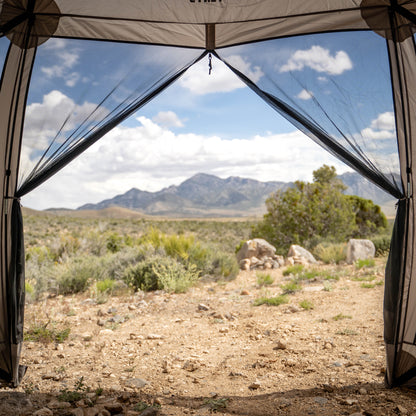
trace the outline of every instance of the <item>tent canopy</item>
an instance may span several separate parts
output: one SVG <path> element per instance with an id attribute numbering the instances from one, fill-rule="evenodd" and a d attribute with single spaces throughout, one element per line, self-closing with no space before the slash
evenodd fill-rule
<path id="1" fill-rule="evenodd" d="M 313 1 L 239 0 L 4 0 L 0 2 L 0 48 L 5 50 L 0 88 L 0 156 L 4 162 L 0 191 L 2 195 L 0 238 L 0 378 L 14 386 L 18 385 L 25 370 L 19 363 L 23 334 L 24 299 L 24 256 L 22 222 L 18 199 L 38 186 L 184 74 L 189 67 L 210 53 L 222 60 L 249 87 L 273 108 L 319 144 L 399 200 L 397 215 L 386 275 L 384 314 L 388 385 L 416 385 L 416 287 L 414 259 L 416 255 L 413 162 L 416 137 L 416 55 L 415 50 L 416 0 L 317 0 Z M 89 51 L 82 59 L 83 75 L 72 73 L 73 78 L 55 77 L 55 86 L 49 82 L 47 70 L 37 63 L 43 59 L 51 62 L 70 47 L 82 49 L 82 45 L 88 45 Z M 345 40 L 354 45 L 354 66 L 342 46 Z M 55 105 L 55 112 L 44 112 L 47 102 Z M 82 90 L 72 88 L 80 79 L 84 79 Z M 323 56 L 329 58 L 324 66 L 319 58 Z"/>

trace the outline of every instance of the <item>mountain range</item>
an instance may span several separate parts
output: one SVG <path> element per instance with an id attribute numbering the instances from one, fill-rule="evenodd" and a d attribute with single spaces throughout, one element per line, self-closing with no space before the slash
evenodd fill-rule
<path id="1" fill-rule="evenodd" d="M 255 216 L 262 215 L 265 211 L 265 200 L 273 192 L 279 189 L 286 189 L 294 183 L 275 181 L 263 182 L 252 179 L 231 176 L 225 179 L 203 173 L 198 173 L 177 186 L 173 185 L 156 192 L 143 191 L 133 187 L 127 192 L 102 201 L 96 204 L 86 204 L 78 208 L 78 210 L 101 210 L 113 207 L 120 207 L 150 215 L 177 217 L 224 217 Z M 394 215 L 394 206 L 395 200 L 389 195 L 356 173 L 345 173 L 338 176 L 347 187 L 346 193 L 360 196 L 367 199 L 371 199 L 377 204 L 381 206 L 386 215 Z"/>

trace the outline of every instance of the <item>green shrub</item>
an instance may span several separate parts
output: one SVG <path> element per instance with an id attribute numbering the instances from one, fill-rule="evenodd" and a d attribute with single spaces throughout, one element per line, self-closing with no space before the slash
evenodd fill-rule
<path id="1" fill-rule="evenodd" d="M 39 264 L 47 262 L 52 260 L 53 258 L 49 248 L 45 246 L 35 246 L 28 248 L 25 253 L 25 255 L 26 261 L 33 260 L 37 262 Z"/>
<path id="2" fill-rule="evenodd" d="M 91 282 L 95 280 L 100 280 L 103 270 L 99 261 L 96 257 L 90 256 L 80 257 L 72 259 L 63 267 L 62 274 L 57 278 L 58 292 L 60 294 L 72 294 L 85 291 Z"/>
<path id="3" fill-rule="evenodd" d="M 283 271 L 283 276 L 296 275 L 300 274 L 304 269 L 304 266 L 300 264 L 295 264 L 297 265 L 289 266 L 284 270 Z"/>
<path id="4" fill-rule="evenodd" d="M 337 321 L 345 319 L 352 319 L 352 316 L 348 315 L 344 315 L 343 313 L 340 313 L 331 318 L 335 321 Z"/>
<path id="5" fill-rule="evenodd" d="M 239 267 L 235 257 L 236 256 L 225 253 L 217 252 L 212 253 L 211 266 L 209 270 L 207 270 L 211 275 L 217 278 L 219 277 L 223 277 L 229 280 L 235 278 L 239 272 Z"/>
<path id="6" fill-rule="evenodd" d="M 292 294 L 302 289 L 302 286 L 298 284 L 294 281 L 281 285 L 281 289 L 282 288 L 284 294 Z"/>
<path id="7" fill-rule="evenodd" d="M 173 260 L 166 263 L 153 264 L 152 268 L 154 273 L 157 277 L 157 287 L 168 292 L 181 293 L 185 293 L 199 278 L 199 274 L 195 266 L 191 265 L 186 268 L 180 263 Z"/>
<path id="8" fill-rule="evenodd" d="M 307 300 L 301 300 L 303 301 L 299 302 L 299 306 L 305 310 L 309 310 L 314 309 L 314 305 L 311 301 Z"/>
<path id="9" fill-rule="evenodd" d="M 112 233 L 108 235 L 107 234 L 106 242 L 106 246 L 107 250 L 113 253 L 119 252 L 121 249 L 123 245 L 123 238 L 117 233 Z"/>
<path id="10" fill-rule="evenodd" d="M 372 258 L 368 258 L 370 259 L 358 259 L 355 264 L 355 265 L 357 269 L 374 267 L 375 265 L 375 260 Z"/>
<path id="11" fill-rule="evenodd" d="M 257 283 L 259 286 L 263 286 L 272 285 L 274 281 L 274 279 L 269 273 L 261 272 L 257 272 L 256 275 L 257 279 Z"/>
<path id="12" fill-rule="evenodd" d="M 98 293 L 110 293 L 113 291 L 115 284 L 114 280 L 109 279 L 105 279 L 96 282 L 96 289 Z"/>
<path id="13" fill-rule="evenodd" d="M 259 306 L 265 304 L 271 306 L 278 306 L 282 304 L 286 304 L 290 301 L 289 300 L 288 296 L 283 294 L 275 297 L 261 297 L 257 298 L 254 302 L 254 306 Z"/>
<path id="14" fill-rule="evenodd" d="M 26 341 L 30 341 L 46 343 L 54 342 L 57 343 L 61 343 L 65 341 L 68 337 L 70 333 L 70 328 L 68 327 L 62 329 L 58 329 L 54 327 L 50 329 L 48 327 L 49 322 L 44 325 L 35 325 L 26 331 L 25 330 L 24 339 Z"/>
<path id="15" fill-rule="evenodd" d="M 347 245 L 344 243 L 333 244 L 331 243 L 321 243 L 316 246 L 312 251 L 315 257 L 320 260 L 327 264 L 333 264 L 331 263 L 338 264 L 346 260 L 346 249 Z"/>
<path id="16" fill-rule="evenodd" d="M 376 252 L 376 257 L 383 256 L 388 254 L 390 249 L 391 236 L 389 235 L 382 235 L 380 236 L 376 236 L 372 238 L 371 239 L 371 240 L 374 244 Z"/>
<path id="17" fill-rule="evenodd" d="M 81 243 L 78 237 L 73 236 L 72 234 L 66 233 L 61 233 L 59 240 L 55 246 L 55 247 L 51 249 L 51 253 L 55 261 L 59 261 L 65 258 L 70 257 L 77 253 L 81 246 Z"/>
<path id="18" fill-rule="evenodd" d="M 128 285 L 136 290 L 140 290 L 149 291 L 161 289 L 171 292 L 184 292 L 199 279 L 199 273 L 195 265 L 184 266 L 172 258 L 161 256 L 153 256 L 127 268 L 123 279 Z"/>

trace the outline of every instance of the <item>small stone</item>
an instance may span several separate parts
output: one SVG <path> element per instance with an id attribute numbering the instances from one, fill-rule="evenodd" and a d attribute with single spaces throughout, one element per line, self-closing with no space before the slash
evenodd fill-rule
<path id="1" fill-rule="evenodd" d="M 48 403 L 48 408 L 51 409 L 64 409 L 72 407 L 70 406 L 72 405 L 68 402 L 62 402 L 57 400 L 53 400 Z"/>
<path id="2" fill-rule="evenodd" d="M 142 388 L 149 384 L 149 382 L 143 379 L 137 378 L 133 378 L 125 381 L 125 385 L 128 387 L 135 388 Z"/>
<path id="3" fill-rule="evenodd" d="M 198 310 L 201 311 L 208 311 L 210 309 L 209 306 L 208 306 L 204 304 L 200 303 L 198 306 Z"/>
<path id="4" fill-rule="evenodd" d="M 53 414 L 52 410 L 49 409 L 45 407 L 45 408 L 40 409 L 33 414 L 33 416 L 53 416 Z"/>
<path id="5" fill-rule="evenodd" d="M 100 326 L 105 326 L 106 321 L 102 319 L 98 319 L 97 321 L 97 325 Z"/>
<path id="6" fill-rule="evenodd" d="M 399 412 L 400 415 L 408 415 L 409 413 L 408 409 L 403 406 L 399 405 L 397 405 L 395 410 Z"/>
<path id="7" fill-rule="evenodd" d="M 361 395 L 366 395 L 367 394 L 367 390 L 365 388 L 361 388 L 360 387 L 359 392 Z"/>
<path id="8" fill-rule="evenodd" d="M 123 411 L 123 406 L 119 403 L 109 403 L 104 405 L 104 408 L 110 412 L 111 414 L 122 413 Z"/>
<path id="9" fill-rule="evenodd" d="M 222 314 L 217 312 L 218 313 L 215 313 L 212 315 L 214 319 L 224 320 L 225 318 L 226 317 Z"/>
<path id="10" fill-rule="evenodd" d="M 223 327 L 219 329 L 219 332 L 224 334 L 229 332 L 229 329 L 227 327 Z"/>
<path id="11" fill-rule="evenodd" d="M 196 371 L 199 367 L 199 365 L 196 361 L 192 360 L 189 360 L 185 362 L 182 368 L 187 371 L 192 372 Z"/>
<path id="12" fill-rule="evenodd" d="M 100 331 L 99 334 L 102 335 L 111 335 L 109 334 L 113 335 L 114 333 L 114 331 L 110 329 L 104 329 Z"/>
<path id="13" fill-rule="evenodd" d="M 82 408 L 78 407 L 78 408 L 72 410 L 70 414 L 73 416 L 84 416 L 84 413 Z"/>
<path id="14" fill-rule="evenodd" d="M 251 390 L 255 390 L 260 388 L 261 387 L 261 383 L 257 380 L 255 381 L 254 382 L 250 384 L 249 389 Z"/>
<path id="15" fill-rule="evenodd" d="M 87 342 L 92 340 L 93 337 L 92 334 L 88 333 L 85 333 L 81 335 L 82 340 Z"/>
<path id="16" fill-rule="evenodd" d="M 319 404 L 321 405 L 325 405 L 328 401 L 328 399 L 324 397 L 314 397 L 314 401 Z"/>
<path id="17" fill-rule="evenodd" d="M 98 408 L 94 407 L 88 407 L 84 409 L 84 416 L 98 416 L 100 412 Z"/>
<path id="18" fill-rule="evenodd" d="M 159 415 L 160 411 L 160 409 L 152 406 L 153 407 L 149 407 L 140 413 L 140 416 L 155 416 Z"/>
<path id="19" fill-rule="evenodd" d="M 247 290 L 245 289 L 241 291 L 240 294 L 240 295 L 245 296 L 249 296 L 250 294 L 251 293 Z"/>
<path id="20" fill-rule="evenodd" d="M 128 305 L 128 309 L 132 311 L 137 309 L 138 308 L 134 305 L 130 305 L 132 304 Z"/>
<path id="21" fill-rule="evenodd" d="M 280 340 L 278 340 L 275 347 L 272 349 L 277 350 L 285 350 L 287 347 L 286 343 Z"/>
<path id="22" fill-rule="evenodd" d="M 331 350 L 333 347 L 331 343 L 330 342 L 326 342 L 324 345 L 324 349 Z"/>
<path id="23" fill-rule="evenodd" d="M 301 311 L 302 309 L 294 305 L 289 305 L 286 311 L 286 313 L 296 313 Z"/>
<path id="24" fill-rule="evenodd" d="M 164 338 L 161 336 L 163 335 L 158 334 L 148 334 L 146 338 L 146 339 L 151 340 L 155 340 Z"/>

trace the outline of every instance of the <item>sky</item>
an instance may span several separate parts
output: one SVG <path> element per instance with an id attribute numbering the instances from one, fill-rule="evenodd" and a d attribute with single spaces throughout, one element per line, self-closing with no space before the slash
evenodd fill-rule
<path id="1" fill-rule="evenodd" d="M 76 208 L 86 203 L 95 203 L 125 192 L 134 187 L 143 190 L 156 191 L 171 185 L 177 185 L 197 173 L 202 172 L 222 177 L 237 176 L 266 181 L 312 180 L 312 171 L 325 164 L 334 165 L 339 174 L 351 170 L 299 131 L 256 95 L 219 60 L 213 57 L 211 75 L 206 57 L 189 69 L 178 81 L 101 139 L 52 178 L 22 198 L 22 205 L 36 209 L 56 207 Z M 381 88 L 389 78 L 388 68 L 379 63 L 386 57 L 379 51 L 367 60 L 371 45 L 381 43 L 377 35 L 360 38 L 354 33 L 329 37 L 292 38 L 277 46 L 270 42 L 260 49 L 258 44 L 218 51 L 221 56 L 264 89 L 281 88 L 281 94 L 297 110 L 314 118 L 321 117 L 313 104 L 320 103 L 331 111 L 327 120 L 321 119 L 326 130 L 333 135 L 339 134 L 331 120 L 380 162 L 395 170 L 395 139 L 391 94 L 387 88 Z M 63 142 L 81 121 L 88 119 L 92 124 L 104 116 L 134 89 L 145 90 L 153 78 L 196 58 L 201 51 L 143 47 L 51 39 L 39 48 L 28 99 L 19 181 L 23 182 L 59 130 L 60 134 L 51 149 Z M 115 93 L 97 112 L 97 104 L 120 79 L 124 80 Z M 354 87 L 347 94 L 343 87 L 346 83 Z M 275 78 L 268 76 L 271 69 Z"/>

